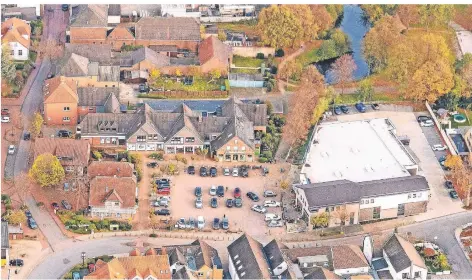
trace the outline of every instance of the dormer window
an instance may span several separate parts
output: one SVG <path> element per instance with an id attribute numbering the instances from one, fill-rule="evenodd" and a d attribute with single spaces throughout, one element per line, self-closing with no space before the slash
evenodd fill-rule
<path id="1" fill-rule="evenodd" d="M 137 136 L 137 141 L 140 142 L 145 142 L 146 140 L 146 136 Z"/>

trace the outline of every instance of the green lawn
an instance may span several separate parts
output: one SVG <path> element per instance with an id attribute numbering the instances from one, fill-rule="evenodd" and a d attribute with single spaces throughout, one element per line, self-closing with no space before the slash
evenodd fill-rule
<path id="1" fill-rule="evenodd" d="M 226 30 L 238 32 L 244 32 L 248 35 L 251 36 L 258 35 L 257 24 L 257 20 L 252 20 L 254 21 L 248 20 L 250 21 L 245 21 L 230 23 L 216 23 L 217 26 L 219 30 Z"/>
<path id="2" fill-rule="evenodd" d="M 458 110 L 460 114 L 467 115 L 466 118 L 468 117 L 468 120 L 464 123 L 459 123 L 455 122 L 453 116 L 450 116 L 451 126 L 453 128 L 457 128 L 461 126 L 472 126 L 472 111 L 470 111 Z"/>
<path id="3" fill-rule="evenodd" d="M 261 72 L 260 70 L 254 69 L 247 69 L 237 68 L 233 68 L 232 70 L 231 68 L 231 73 L 237 73 L 254 74 L 260 74 Z"/>
<path id="4" fill-rule="evenodd" d="M 266 61 L 264 59 L 260 59 L 248 57 L 244 57 L 235 55 L 234 57 L 233 55 L 233 64 L 238 67 L 251 67 L 255 68 L 260 67 L 262 66 L 260 65 Z"/>
<path id="5" fill-rule="evenodd" d="M 160 78 L 155 84 L 151 85 L 156 88 L 164 88 L 164 90 L 179 91 L 188 91 L 192 92 L 199 91 L 219 91 L 224 83 L 224 79 L 219 80 L 210 82 L 207 78 L 194 77 L 193 84 L 191 85 L 185 85 L 180 81 L 178 82 L 175 80 Z"/>
<path id="6" fill-rule="evenodd" d="M 390 102 L 401 101 L 405 101 L 402 97 L 401 95 L 392 94 L 384 93 L 374 93 L 372 100 L 374 102 Z M 344 94 L 339 96 L 339 104 L 353 104 L 358 103 L 359 99 L 357 94 Z"/>

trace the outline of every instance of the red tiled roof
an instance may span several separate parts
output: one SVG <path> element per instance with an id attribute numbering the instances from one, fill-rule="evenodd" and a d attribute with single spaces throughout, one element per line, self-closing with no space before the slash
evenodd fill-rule
<path id="1" fill-rule="evenodd" d="M 62 166 L 87 166 L 89 160 L 90 150 L 90 144 L 88 140 L 65 139 L 57 138 L 38 138 L 35 140 L 34 151 L 34 158 L 40 155 L 45 153 L 49 153 L 61 158 L 63 158 L 59 160 Z"/>
<path id="2" fill-rule="evenodd" d="M 89 206 L 104 206 L 106 201 L 121 201 L 121 208 L 130 208 L 135 206 L 136 180 L 130 177 L 121 178 L 117 177 L 103 177 L 97 176 L 90 181 L 90 189 Z"/>
<path id="3" fill-rule="evenodd" d="M 199 46 L 198 53 L 200 64 L 202 65 L 215 56 L 222 63 L 228 63 L 228 59 L 231 54 L 230 47 L 226 45 L 219 40 L 215 36 L 210 36 L 204 40 Z"/>
<path id="4" fill-rule="evenodd" d="M 134 169 L 133 164 L 126 162 L 121 162 L 99 161 L 93 161 L 88 167 L 87 171 L 89 178 L 93 178 L 97 176 L 103 176 L 114 177 L 112 176 L 121 177 L 133 177 L 133 171 Z"/>

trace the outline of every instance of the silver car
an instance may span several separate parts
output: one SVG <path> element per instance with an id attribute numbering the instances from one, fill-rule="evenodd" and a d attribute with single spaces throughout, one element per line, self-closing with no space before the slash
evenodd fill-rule
<path id="1" fill-rule="evenodd" d="M 268 210 L 264 207 L 260 205 L 254 205 L 250 208 L 254 211 L 260 213 L 266 213 L 267 211 Z"/>
<path id="2" fill-rule="evenodd" d="M 209 193 L 211 196 L 215 196 L 217 193 L 217 187 L 213 185 L 212 185 L 210 189 Z"/>
<path id="3" fill-rule="evenodd" d="M 268 224 L 267 223 L 268 227 L 281 227 L 283 226 L 283 222 L 281 221 L 271 220 Z"/>
<path id="4" fill-rule="evenodd" d="M 196 198 L 195 205 L 196 208 L 198 209 L 202 209 L 203 207 L 203 201 L 201 197 L 197 197 L 199 198 Z"/>
<path id="5" fill-rule="evenodd" d="M 228 168 L 224 168 L 223 172 L 224 176 L 230 176 L 231 174 L 230 169 Z"/>

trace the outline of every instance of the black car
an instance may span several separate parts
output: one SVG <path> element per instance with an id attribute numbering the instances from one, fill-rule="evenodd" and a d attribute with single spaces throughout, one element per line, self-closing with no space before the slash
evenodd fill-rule
<path id="1" fill-rule="evenodd" d="M 156 180 L 156 185 L 157 183 L 158 187 L 169 187 L 170 185 L 170 179 L 165 178 L 161 178 L 161 179 Z"/>
<path id="2" fill-rule="evenodd" d="M 214 230 L 218 230 L 220 227 L 220 222 L 219 218 L 214 218 L 213 223 L 213 228 Z"/>
<path id="3" fill-rule="evenodd" d="M 64 11 L 68 11 L 69 9 L 69 5 L 67 4 L 62 4 L 61 8 L 63 12 Z"/>
<path id="4" fill-rule="evenodd" d="M 216 177 L 217 175 L 217 168 L 215 167 L 211 167 L 210 169 L 210 173 L 209 171 L 211 177 Z"/>
<path id="5" fill-rule="evenodd" d="M 165 209 L 160 209 L 156 211 L 155 210 L 155 215 L 166 216 L 170 215 L 170 211 L 171 210 L 167 209 L 163 208 Z"/>
<path id="6" fill-rule="evenodd" d="M 374 103 L 370 106 L 375 110 L 379 110 L 380 108 L 379 104 L 375 103 Z"/>
<path id="7" fill-rule="evenodd" d="M 10 265 L 11 266 L 20 266 L 20 267 L 24 265 L 24 261 L 21 259 L 12 259 L 12 261 L 11 259 L 9 263 Z"/>
<path id="8" fill-rule="evenodd" d="M 196 197 L 200 197 L 202 196 L 202 192 L 201 187 L 196 187 L 194 192 Z"/>
<path id="9" fill-rule="evenodd" d="M 148 92 L 149 90 L 149 88 L 144 84 L 140 84 L 139 87 L 139 92 L 141 93 Z"/>
<path id="10" fill-rule="evenodd" d="M 457 199 L 459 198 L 457 192 L 454 190 L 453 190 L 449 192 L 449 196 L 453 199 Z"/>
<path id="11" fill-rule="evenodd" d="M 420 115 L 422 116 L 418 116 L 417 119 L 419 123 L 429 120 L 433 119 L 432 118 L 428 116 Z"/>
<path id="12" fill-rule="evenodd" d="M 234 206 L 237 208 L 241 208 L 242 206 L 242 198 L 236 198 L 232 201 L 234 202 Z"/>
<path id="13" fill-rule="evenodd" d="M 448 189 L 454 189 L 453 183 L 451 181 L 447 180 L 445 183 L 445 187 Z"/>
<path id="14" fill-rule="evenodd" d="M 25 210 L 25 216 L 28 218 L 32 218 L 32 215 L 30 211 L 29 210 Z"/>
<path id="15" fill-rule="evenodd" d="M 30 140 L 31 136 L 29 132 L 25 132 L 24 135 L 23 139 L 26 141 Z"/>
<path id="16" fill-rule="evenodd" d="M 345 105 L 341 105 L 340 108 L 342 112 L 346 114 L 349 113 L 349 107 Z"/>
<path id="17" fill-rule="evenodd" d="M 64 130 L 59 130 L 57 134 L 58 137 L 63 138 L 70 138 L 72 134 L 70 131 Z"/>
<path id="18" fill-rule="evenodd" d="M 195 167 L 193 166 L 189 166 L 187 170 L 187 173 L 191 175 L 194 175 L 195 173 Z"/>
<path id="19" fill-rule="evenodd" d="M 248 176 L 248 167 L 246 166 L 241 166 L 239 171 L 239 175 L 242 177 L 247 178 Z"/>
<path id="20" fill-rule="evenodd" d="M 224 195 L 224 193 L 225 191 L 223 186 L 218 186 L 217 189 L 217 196 L 219 197 L 223 197 Z"/>
<path id="21" fill-rule="evenodd" d="M 209 174 L 208 173 L 207 168 L 202 166 L 200 169 L 200 176 L 205 177 Z"/>
<path id="22" fill-rule="evenodd" d="M 334 109 L 334 113 L 337 115 L 341 115 L 342 113 L 342 111 L 340 107 L 339 106 L 335 106 Z"/>
<path id="23" fill-rule="evenodd" d="M 251 200 L 255 202 L 259 201 L 259 197 L 254 193 L 252 192 L 248 192 L 247 195 L 247 197 L 251 199 Z"/>
<path id="24" fill-rule="evenodd" d="M 229 229 L 229 222 L 227 218 L 226 217 L 225 215 L 222 220 L 221 225 L 222 229 L 227 230 Z"/>
<path id="25" fill-rule="evenodd" d="M 29 217 L 31 218 L 28 218 L 27 223 L 28 221 L 28 226 L 32 229 L 37 229 L 38 227 L 36 222 L 33 217 Z"/>
<path id="26" fill-rule="evenodd" d="M 149 162 L 148 164 L 147 162 L 147 167 L 154 168 L 155 168 L 159 165 L 158 164 L 157 162 Z"/>
<path id="27" fill-rule="evenodd" d="M 211 198 L 210 203 L 211 207 L 213 208 L 217 208 L 218 206 L 218 202 L 216 198 Z"/>
<path id="28" fill-rule="evenodd" d="M 231 208 L 233 207 L 233 203 L 234 203 L 233 199 L 230 198 L 226 200 L 226 207 Z"/>

